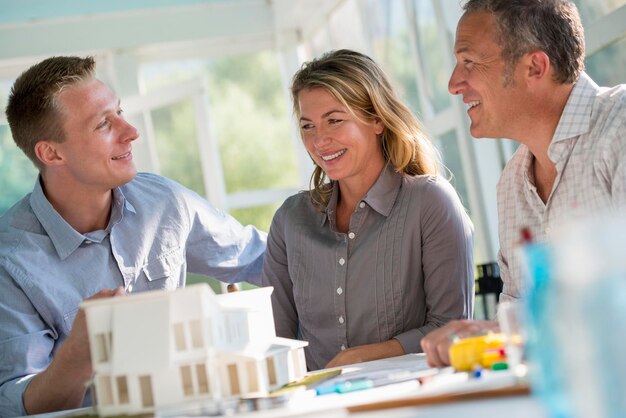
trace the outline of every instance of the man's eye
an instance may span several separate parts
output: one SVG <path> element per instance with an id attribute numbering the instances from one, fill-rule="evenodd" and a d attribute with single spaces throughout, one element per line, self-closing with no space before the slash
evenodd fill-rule
<path id="1" fill-rule="evenodd" d="M 108 119 L 105 119 L 96 126 L 97 131 L 98 130 L 108 127 L 110 123 Z"/>
<path id="2" fill-rule="evenodd" d="M 117 115 L 119 116 L 123 115 L 124 111 L 124 110 L 120 108 L 120 109 L 117 110 Z"/>

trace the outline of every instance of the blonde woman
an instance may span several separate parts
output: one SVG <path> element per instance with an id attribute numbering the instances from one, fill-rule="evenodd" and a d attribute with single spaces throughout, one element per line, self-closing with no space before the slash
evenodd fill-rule
<path id="1" fill-rule="evenodd" d="M 350 50 L 337 50 L 304 64 L 294 77 L 291 89 L 294 107 L 304 144 L 315 164 L 311 189 L 288 198 L 274 216 L 269 235 L 262 282 L 275 288 L 272 301 L 278 336 L 308 340 L 307 361 L 310 370 L 337 366 L 422 351 L 419 344 L 424 335 L 451 320 L 470 317 L 473 307 L 472 225 L 454 189 L 437 174 L 439 166 L 438 154 L 414 115 L 397 97 L 382 70 L 367 56 Z"/>

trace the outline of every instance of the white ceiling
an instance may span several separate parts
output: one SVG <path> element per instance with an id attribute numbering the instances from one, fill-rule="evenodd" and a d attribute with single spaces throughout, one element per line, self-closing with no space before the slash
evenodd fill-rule
<path id="1" fill-rule="evenodd" d="M 23 62 L 54 54 L 116 52 L 133 53 L 146 59 L 156 56 L 198 56 L 257 50 L 263 48 L 278 48 L 289 47 L 315 32 L 344 0 L 119 0 L 97 1 L 65 0 L 0 0 L 0 63 Z"/>

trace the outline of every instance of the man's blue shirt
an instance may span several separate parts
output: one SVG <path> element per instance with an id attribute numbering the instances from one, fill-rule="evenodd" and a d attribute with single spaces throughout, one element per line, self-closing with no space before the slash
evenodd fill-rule
<path id="1" fill-rule="evenodd" d="M 173 289 L 184 286 L 187 271 L 213 277 L 225 282 L 247 281 L 259 285 L 267 235 L 250 226 L 243 227 L 236 220 L 211 206 L 204 198 L 172 181 L 154 174 L 141 173 L 131 182 L 113 190 L 113 200 L 109 224 L 106 229 L 83 234 L 77 232 L 60 216 L 45 197 L 40 182 L 36 182 L 35 189 L 0 217 L 0 416 L 25 415 L 22 396 L 31 377 L 47 368 L 57 350 L 69 334 L 80 302 L 105 288 L 133 285 L 133 292 L 160 289 Z"/>

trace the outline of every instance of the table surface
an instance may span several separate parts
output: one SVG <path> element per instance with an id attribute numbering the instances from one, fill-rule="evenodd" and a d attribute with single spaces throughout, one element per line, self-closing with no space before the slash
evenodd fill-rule
<path id="1" fill-rule="evenodd" d="M 482 418 L 492 416 L 500 416 L 508 418 L 548 418 L 548 413 L 541 403 L 534 396 L 528 395 L 504 396 L 489 398 L 473 399 L 375 410 L 364 412 L 349 412 L 347 408 L 356 405 L 398 400 L 420 396 L 454 394 L 465 390 L 468 385 L 484 385 L 485 390 L 498 389 L 498 385 L 506 385 L 505 380 L 495 380 L 491 382 L 487 379 L 482 382 L 475 380 L 468 383 L 447 383 L 434 390 L 426 386 L 418 387 L 416 382 L 407 382 L 344 394 L 334 394 L 314 397 L 308 394 L 301 398 L 295 397 L 286 404 L 279 407 L 237 414 L 237 416 L 248 418 L 317 417 L 333 418 L 337 417 L 370 418 L 391 416 L 401 418 L 417 417 L 432 418 Z M 407 367 L 428 367 L 422 354 L 410 354 L 403 356 L 370 362 L 343 368 L 344 372 L 348 369 L 356 375 L 365 374 L 388 369 Z M 73 416 L 86 416 L 94 413 L 90 407 L 77 410 L 37 415 L 41 418 L 57 418 Z M 200 416 L 192 409 L 182 408 L 159 416 Z"/>

